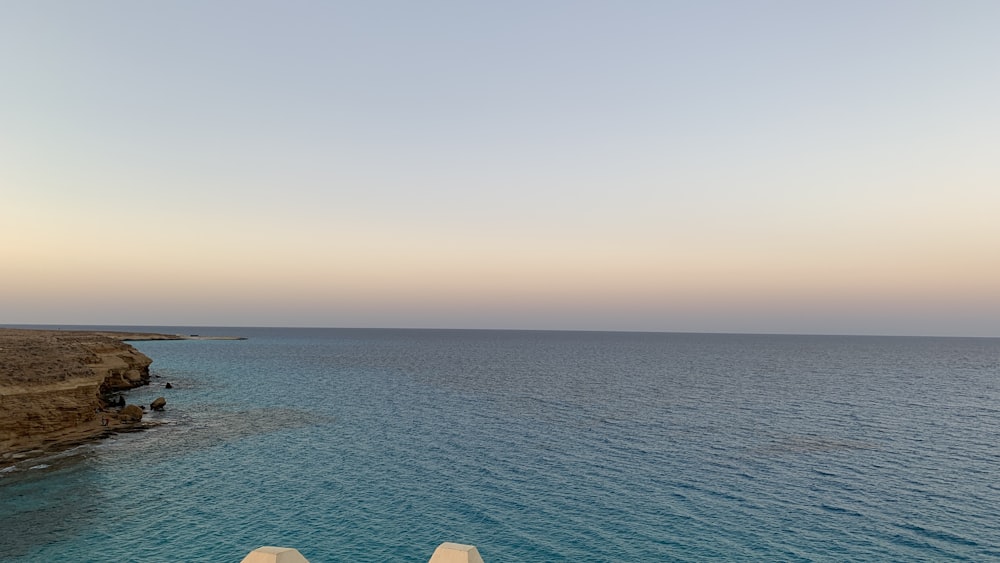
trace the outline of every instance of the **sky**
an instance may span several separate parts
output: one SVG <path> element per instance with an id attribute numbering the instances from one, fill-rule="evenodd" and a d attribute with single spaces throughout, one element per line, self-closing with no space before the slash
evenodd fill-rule
<path id="1" fill-rule="evenodd" d="M 473 328 L 1000 336 L 1000 3 L 993 1 L 588 1 L 260 1 L 0 0 L 0 323 Z"/>

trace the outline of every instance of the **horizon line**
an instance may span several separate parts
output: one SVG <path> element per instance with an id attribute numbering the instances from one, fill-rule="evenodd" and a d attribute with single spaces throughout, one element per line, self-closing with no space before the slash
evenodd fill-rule
<path id="1" fill-rule="evenodd" d="M 60 328 L 82 328 L 86 329 L 101 328 L 187 328 L 210 329 L 278 329 L 301 330 L 366 330 L 441 331 L 524 332 L 569 332 L 592 333 L 703 335 L 732 336 L 792 336 L 815 337 L 855 337 L 878 338 L 943 338 L 984 339 L 1000 339 L 1000 335 L 987 336 L 983 335 L 902 334 L 894 333 L 776 332 L 721 331 L 661 330 L 543 328 L 483 328 L 402 326 L 391 327 L 327 326 L 312 325 L 308 326 L 239 325 L 167 324 L 115 324 L 39 323 L 0 323 L 0 328 L 23 328 L 27 329 Z"/>

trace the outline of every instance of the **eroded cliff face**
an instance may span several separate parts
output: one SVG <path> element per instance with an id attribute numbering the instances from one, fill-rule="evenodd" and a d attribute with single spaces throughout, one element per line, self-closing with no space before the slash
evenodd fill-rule
<path id="1" fill-rule="evenodd" d="M 103 407 L 102 396 L 108 393 L 132 388 L 148 383 L 151 359 L 120 340 L 100 333 L 69 331 L 48 331 L 0 329 L 0 456 L 8 457 L 19 452 L 40 449 L 44 450 L 98 436 L 117 425 L 117 417 L 111 412 L 100 412 Z"/>

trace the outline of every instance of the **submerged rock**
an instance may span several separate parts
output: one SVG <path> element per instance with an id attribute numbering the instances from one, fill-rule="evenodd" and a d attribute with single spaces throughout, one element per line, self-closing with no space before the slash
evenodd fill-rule
<path id="1" fill-rule="evenodd" d="M 150 405 L 150 409 L 159 411 L 163 409 L 166 403 L 165 397 L 157 397 Z"/>

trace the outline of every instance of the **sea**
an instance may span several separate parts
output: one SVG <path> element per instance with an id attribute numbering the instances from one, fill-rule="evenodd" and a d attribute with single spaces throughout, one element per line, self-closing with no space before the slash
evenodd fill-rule
<path id="1" fill-rule="evenodd" d="M 0 561 L 236 562 L 263 545 L 294 547 L 312 562 L 426 562 L 442 541 L 476 545 L 485 562 L 799 561 L 1000 561 L 1000 339 L 595 332 L 161 327 L 101 327 L 190 334 L 246 336 L 247 340 L 150 341 L 132 344 L 153 359 L 151 385 L 127 393 L 128 402 L 146 405 L 162 395 L 167 409 L 145 415 L 162 425 L 5 467 L 0 474 Z"/>

